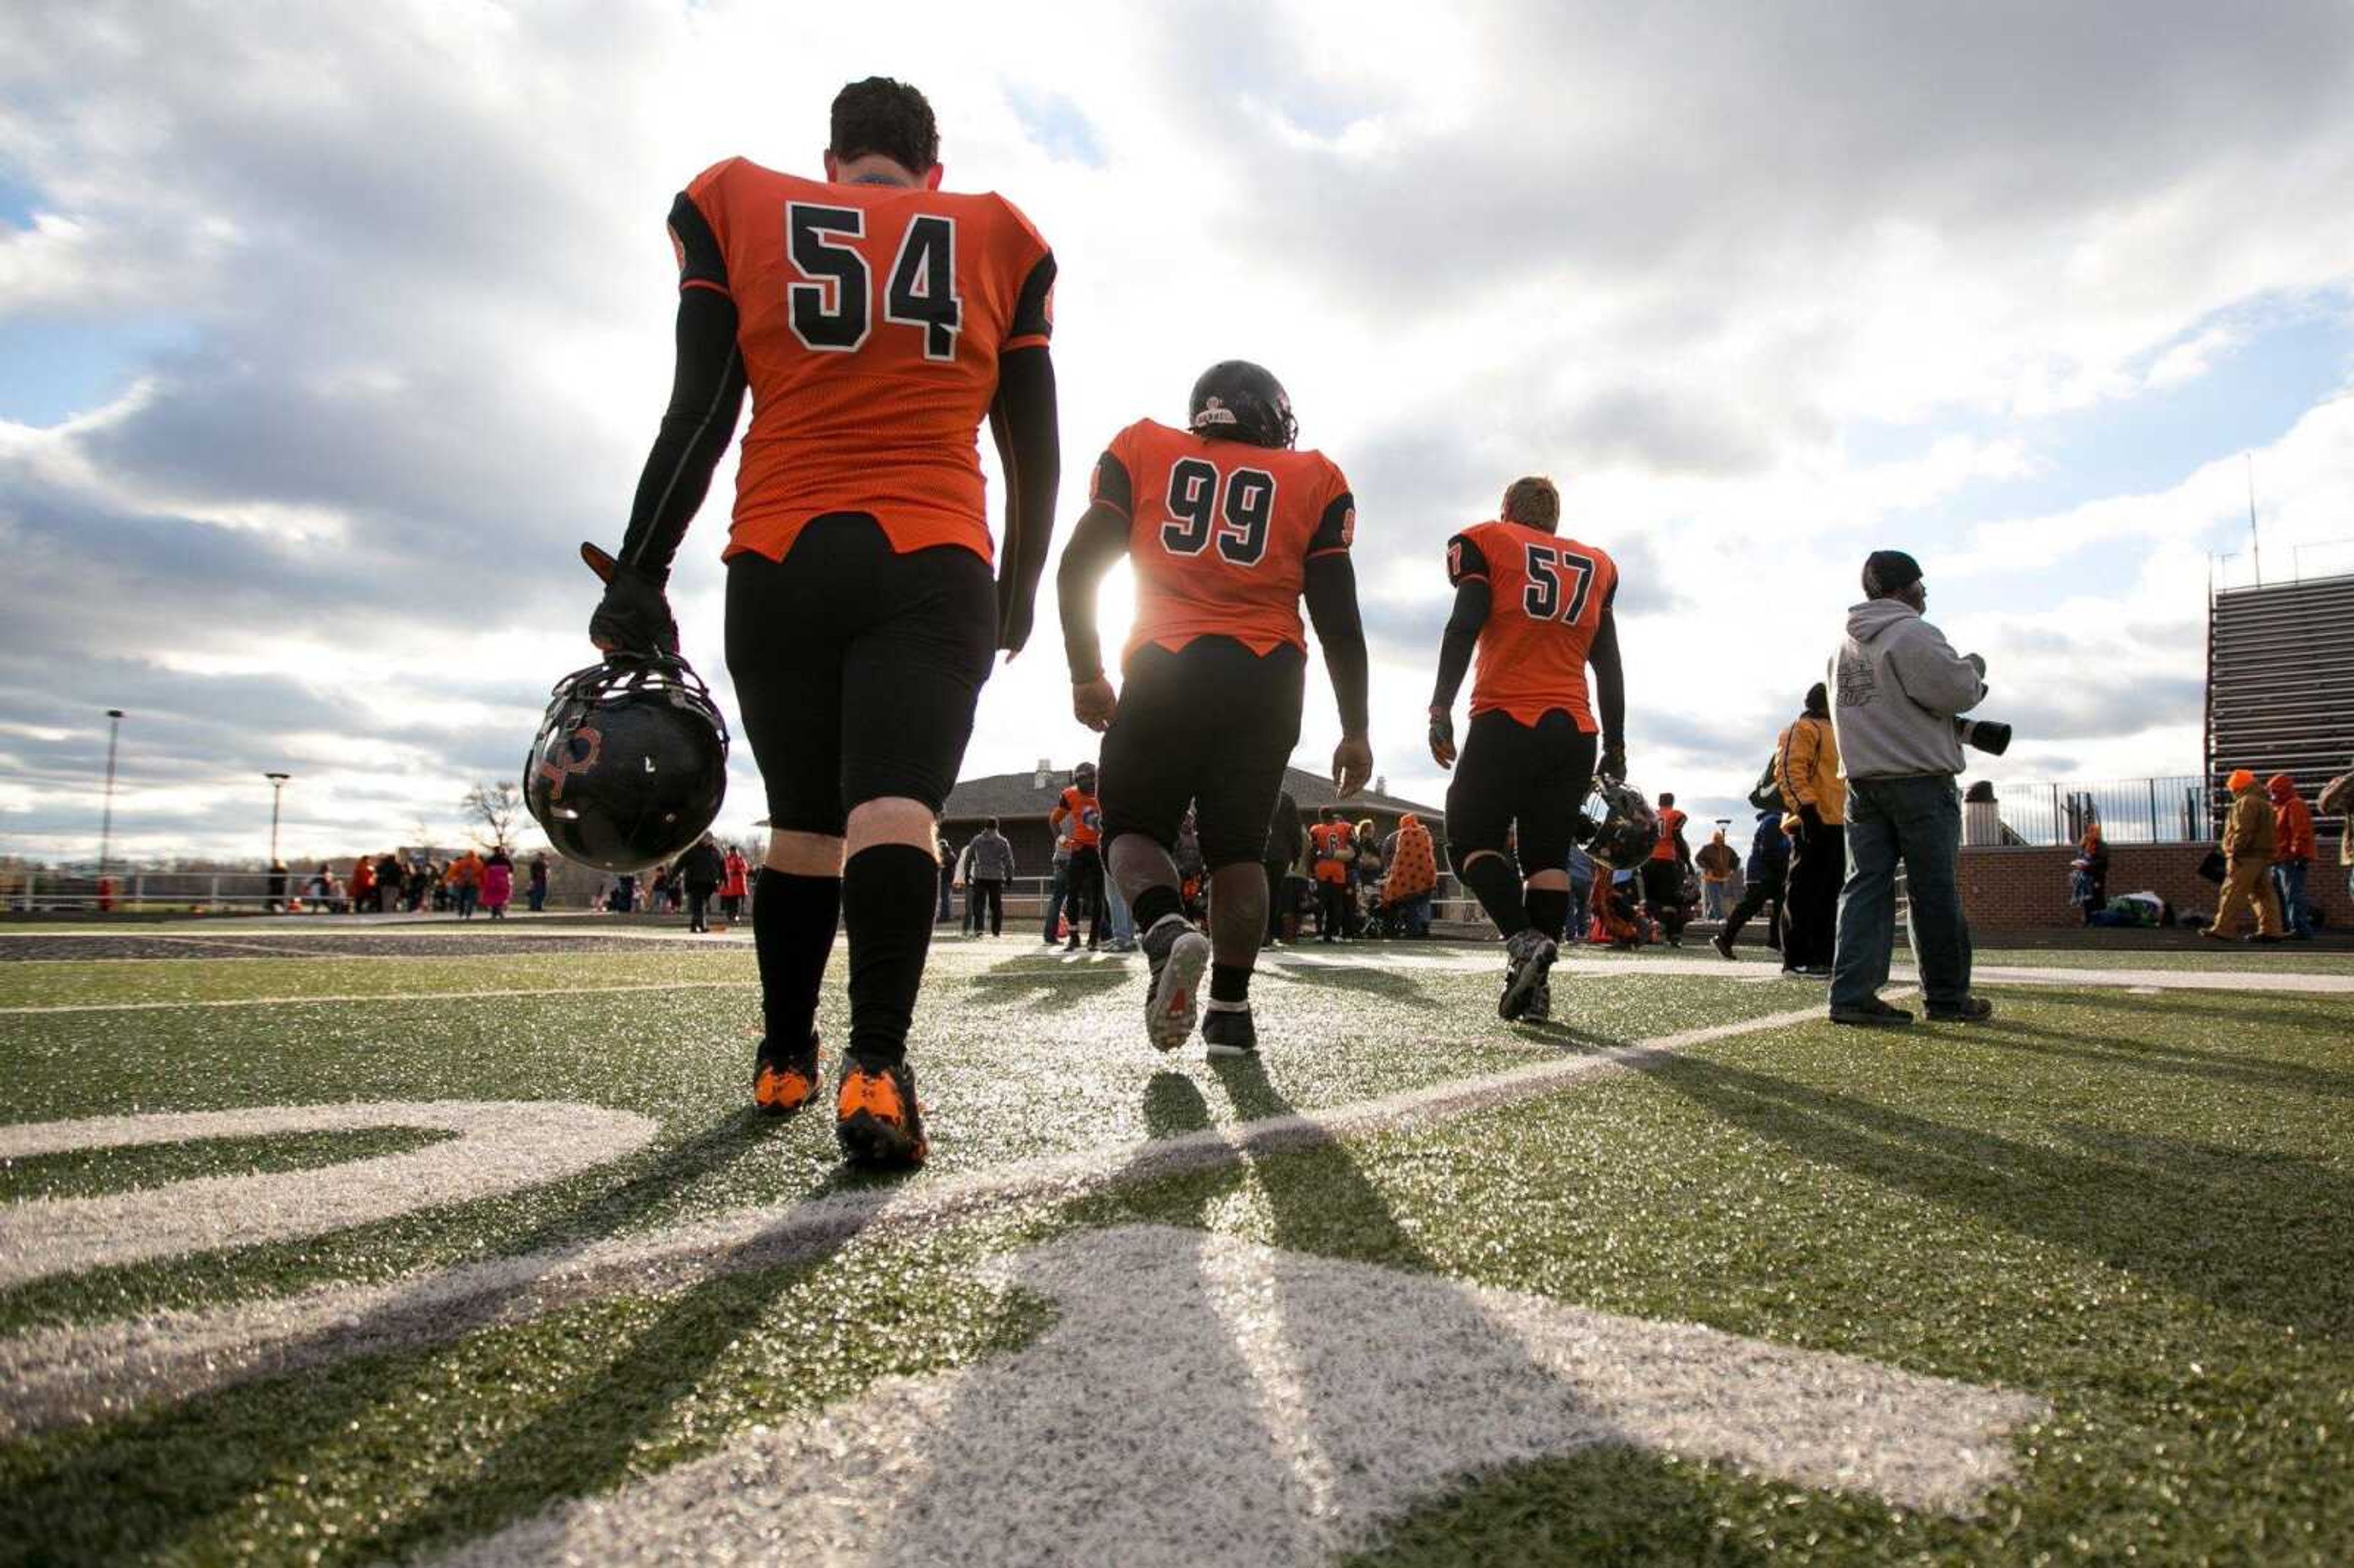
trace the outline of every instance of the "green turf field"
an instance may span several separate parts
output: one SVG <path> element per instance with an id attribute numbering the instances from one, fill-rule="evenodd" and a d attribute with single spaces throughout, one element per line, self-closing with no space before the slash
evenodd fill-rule
<path id="1" fill-rule="evenodd" d="M 23 1152 L 0 1166 L 0 1562 L 1002 1561 L 1504 1563 L 2348 1563 L 2354 1547 L 2354 967 L 2304 954 L 2254 966 L 2303 989 L 2244 990 L 2249 954 L 2130 956 L 2106 965 L 2206 983 L 2115 985 L 2063 953 L 1982 954 L 2044 979 L 1989 985 L 1994 1023 L 1858 1035 L 1812 1018 L 1822 992 L 1765 969 L 1654 955 L 1580 964 L 1553 980 L 1555 1026 L 1498 1023 L 1492 948 L 1321 948 L 1273 959 L 1257 991 L 1265 1058 L 1237 1065 L 1141 1044 L 1139 961 L 1061 958 L 1029 941 L 940 942 L 913 1044 L 936 1146 L 932 1166 L 904 1182 L 844 1177 L 822 1117 L 765 1123 L 745 1105 L 758 1005 L 750 949 L 547 927 L 277 933 L 258 921 L 206 941 L 0 932 L 0 1138 L 32 1123 L 366 1103 L 562 1102 L 581 1107 L 551 1139 L 494 1105 L 463 1126 L 253 1131 L 234 1115 L 145 1143 Z M 211 1215 L 292 1230 L 267 1240 L 65 1266 L 71 1223 L 117 1242 Z M 398 1204 L 355 1161 L 454 1184 L 423 1206 L 310 1232 L 346 1197 Z M 564 1171 L 475 1194 L 506 1140 L 532 1137 Z M 846 1028 L 837 977 L 821 1026 Z"/>

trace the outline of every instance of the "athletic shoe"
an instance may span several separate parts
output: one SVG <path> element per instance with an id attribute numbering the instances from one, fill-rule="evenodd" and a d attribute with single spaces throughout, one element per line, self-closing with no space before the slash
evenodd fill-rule
<path id="1" fill-rule="evenodd" d="M 878 1067 L 854 1059 L 846 1061 L 837 1097 L 837 1139 L 846 1161 L 855 1166 L 878 1170 L 907 1170 L 921 1166 L 929 1153 L 911 1069 L 904 1062 Z"/>
<path id="2" fill-rule="evenodd" d="M 1712 938 L 1712 945 L 1722 958 L 1729 961 L 1738 961 L 1734 943 L 1721 931 L 1715 938 Z"/>
<path id="3" fill-rule="evenodd" d="M 1235 1056 L 1255 1055 L 1258 1049 L 1253 1016 L 1247 1003 L 1227 1003 L 1211 1001 L 1202 1022 L 1202 1031 L 1208 1054 Z"/>
<path id="4" fill-rule="evenodd" d="M 1932 1022 L 1973 1022 L 1986 1021 L 1993 1016 L 1994 1010 L 1990 1002 L 1981 998 L 1971 996 L 1966 998 L 1956 1009 L 1929 1008 L 1925 1015 Z"/>
<path id="5" fill-rule="evenodd" d="M 1200 1009 L 1202 979 L 1211 960 L 1212 945 L 1208 938 L 1178 913 L 1162 916 L 1144 937 L 1143 948 L 1150 965 L 1145 1015 L 1148 1041 L 1156 1050 L 1166 1052 L 1182 1046 L 1193 1033 Z"/>
<path id="6" fill-rule="evenodd" d="M 2285 938 L 2281 935 L 2257 933 L 2242 938 L 2243 942 L 2250 944 L 2274 945 L 2284 941 Z"/>
<path id="7" fill-rule="evenodd" d="M 819 1037 L 813 1029 L 803 1049 L 796 1053 L 772 1054 L 765 1038 L 756 1058 L 754 1104 L 763 1114 L 781 1116 L 799 1111 L 813 1096 L 820 1083 Z"/>
<path id="8" fill-rule="evenodd" d="M 1551 1021 L 1551 1006 L 1549 980 L 1540 982 L 1534 990 L 1525 1010 L 1518 1022 L 1532 1023 L 1543 1023 Z"/>
<path id="9" fill-rule="evenodd" d="M 1829 1016 L 1831 1022 L 1840 1024 L 1871 1027 L 1898 1027 L 1911 1025 L 1914 1016 L 1908 1011 L 1894 1007 L 1875 997 L 1860 1005 L 1831 1007 Z"/>
<path id="10" fill-rule="evenodd" d="M 1062 950 L 1068 952 L 1076 952 L 1080 950 L 1081 945 L 1080 939 L 1075 935 L 1068 939 Z"/>
<path id="11" fill-rule="evenodd" d="M 1834 977 L 1834 969 L 1829 965 L 1807 966 L 1797 972 L 1804 978 L 1811 980 L 1827 980 Z"/>
<path id="12" fill-rule="evenodd" d="M 1506 983 L 1499 1003 L 1500 1016 L 1509 1022 L 1523 1016 L 1537 988 L 1544 984 L 1557 953 L 1557 945 L 1532 927 L 1515 934 L 1506 944 L 1507 970 Z"/>

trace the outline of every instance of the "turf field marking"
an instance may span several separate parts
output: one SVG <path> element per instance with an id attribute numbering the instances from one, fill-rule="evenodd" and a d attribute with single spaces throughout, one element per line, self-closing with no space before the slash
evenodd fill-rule
<path id="1" fill-rule="evenodd" d="M 720 1274 L 771 1266 L 811 1255 L 858 1234 L 926 1228 L 957 1217 L 1042 1202 L 1064 1202 L 1120 1185 L 1239 1163 L 1246 1158 L 1522 1101 L 1691 1045 L 1819 1020 L 1820 1004 L 1800 1011 L 1684 1031 L 1635 1045 L 1550 1060 L 1331 1107 L 1023 1161 L 945 1178 L 832 1194 L 783 1212 L 748 1208 L 649 1235 L 592 1242 L 429 1272 L 386 1285 L 332 1285 L 276 1299 L 155 1313 L 142 1319 L 44 1329 L 0 1341 L 0 1436 L 115 1414 L 140 1405 L 369 1354 L 426 1344 L 612 1295 L 682 1287 Z"/>
<path id="2" fill-rule="evenodd" d="M 0 1205 L 0 1288 L 61 1273 L 323 1234 L 410 1212 L 551 1182 L 631 1152 L 653 1139 L 660 1124 L 636 1113 L 557 1102 L 444 1101 L 287 1107 L 90 1118 L 0 1127 L 0 1159 L 204 1139 L 398 1127 L 451 1131 L 456 1139 L 407 1152 L 303 1171 L 201 1178 L 99 1197 L 39 1200 Z"/>
<path id="3" fill-rule="evenodd" d="M 739 980 L 690 980 L 610 984 L 408 992 L 384 992 L 90 1003 L 42 1004 L 0 1007 L 0 1016 L 302 1005 L 319 1003 L 386 1003 L 608 994 L 630 992 L 719 989 L 757 989 L 760 983 L 757 977 Z"/>
<path id="4" fill-rule="evenodd" d="M 915 1564 L 973 1563 L 1276 1565 L 1318 1561 L 1375 1543 L 1382 1525 L 1481 1472 L 1612 1443 L 1653 1449 L 1807 1487 L 1866 1493 L 1914 1509 L 1966 1511 L 2011 1470 L 2009 1431 L 2044 1413 L 2043 1401 L 1681 1324 L 1596 1313 L 1533 1297 L 1158 1226 L 1128 1226 L 1064 1238 L 992 1265 L 998 1277 L 1055 1299 L 1059 1320 L 1031 1347 L 966 1370 L 880 1382 L 853 1400 L 777 1427 L 755 1427 L 717 1453 L 595 1498 L 568 1500 L 441 1558 L 459 1565 L 764 1561 Z"/>

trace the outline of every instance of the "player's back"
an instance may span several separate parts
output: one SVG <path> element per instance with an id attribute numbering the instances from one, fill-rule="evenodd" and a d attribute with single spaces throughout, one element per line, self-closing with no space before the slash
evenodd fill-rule
<path id="1" fill-rule="evenodd" d="M 720 286 L 733 297 L 754 415 L 743 444 L 730 553 L 748 549 L 779 559 L 810 517 L 838 510 L 873 513 L 897 551 L 953 543 L 991 556 L 976 434 L 995 393 L 1000 353 L 1047 340 L 1054 265 L 1044 241 L 1013 205 L 992 194 L 953 194 L 910 186 L 819 182 L 773 171 L 739 158 L 707 169 L 686 192 L 714 233 L 726 265 Z"/>
<path id="2" fill-rule="evenodd" d="M 1487 522 L 1464 532 L 1450 547 L 1450 576 L 1458 581 L 1479 570 L 1490 583 L 1490 609 L 1479 636 L 1471 704 L 1472 714 L 1500 709 L 1522 724 L 1534 724 L 1547 710 L 1563 709 L 1585 733 L 1596 731 L 1585 672 L 1588 654 L 1617 587 L 1617 569 L 1606 552 L 1543 530 L 1510 522 Z"/>
<path id="3" fill-rule="evenodd" d="M 1354 528 L 1353 501 L 1339 468 L 1318 450 L 1264 447 L 1238 440 L 1208 439 L 1147 419 L 1116 436 L 1097 472 L 1097 498 L 1120 506 L 1131 517 L 1130 556 L 1137 581 L 1137 613 L 1128 652 L 1150 643 L 1175 650 L 1205 634 L 1231 637 L 1261 655 L 1284 643 L 1305 649 L 1305 635 L 1299 607 L 1309 557 L 1349 546 Z M 1124 483 L 1128 493 L 1106 495 Z"/>

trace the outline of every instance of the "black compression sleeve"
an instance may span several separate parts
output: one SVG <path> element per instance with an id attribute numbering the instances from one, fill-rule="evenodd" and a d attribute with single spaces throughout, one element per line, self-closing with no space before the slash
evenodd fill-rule
<path id="1" fill-rule="evenodd" d="M 1476 649 L 1479 634 L 1489 616 L 1491 604 L 1490 585 L 1484 577 L 1459 579 L 1454 608 L 1442 639 L 1437 674 L 1431 705 L 1433 712 L 1450 712 Z"/>
<path id="2" fill-rule="evenodd" d="M 1096 620 L 1096 600 L 1100 581 L 1129 551 L 1130 521 L 1108 505 L 1097 502 L 1083 514 L 1063 555 L 1058 572 L 1058 599 L 1067 660 L 1074 685 L 1093 680 L 1103 673 L 1099 636 Z"/>
<path id="3" fill-rule="evenodd" d="M 1626 703 L 1622 662 L 1613 612 L 1605 609 L 1587 656 L 1596 674 L 1598 693 L 1600 732 L 1605 742 L 1623 741 Z"/>
<path id="4" fill-rule="evenodd" d="M 1311 557 L 1305 565 L 1304 596 L 1335 693 L 1344 736 L 1363 736 L 1369 730 L 1367 686 L 1369 660 L 1361 620 L 1352 565 L 1348 553 L 1335 551 Z"/>
<path id="5" fill-rule="evenodd" d="M 1009 492 L 999 579 L 1000 630 L 1018 623 L 1025 629 L 1051 544 L 1059 483 L 1059 444 L 1056 384 L 1049 350 L 1043 344 L 1007 351 L 1000 356 L 998 387 L 991 408 L 991 423 L 1003 465 Z"/>
<path id="6" fill-rule="evenodd" d="M 665 577 L 688 525 L 705 497 L 715 466 L 734 434 L 747 386 L 737 338 L 737 311 L 730 297 L 713 289 L 692 286 L 681 293 L 676 327 L 676 362 L 672 394 L 639 483 L 619 556 L 620 562 L 658 578 Z"/>

